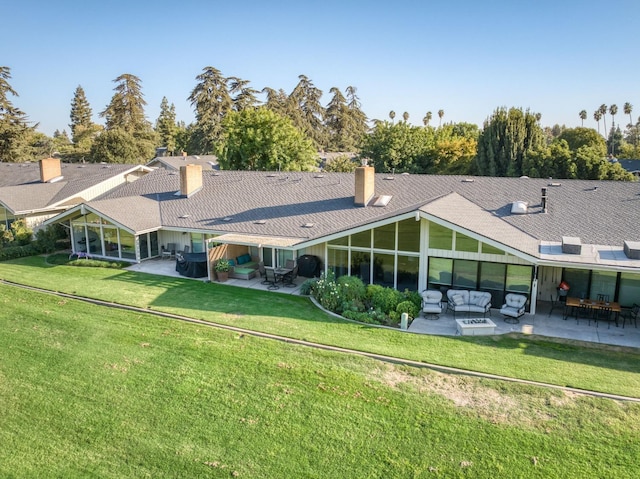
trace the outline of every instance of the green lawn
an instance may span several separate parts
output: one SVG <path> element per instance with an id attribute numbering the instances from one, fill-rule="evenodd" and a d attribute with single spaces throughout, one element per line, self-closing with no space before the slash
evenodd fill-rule
<path id="1" fill-rule="evenodd" d="M 151 316 L 96 306 L 0 285 L 0 477 L 30 478 L 91 477 L 402 478 L 438 477 L 457 478 L 523 477 L 532 478 L 636 477 L 640 445 L 636 434 L 640 423 L 640 404 L 599 399 L 540 388 L 438 373 L 423 369 L 402 367 L 352 355 L 329 352 Z M 301 330 L 319 335 L 328 325 L 303 299 L 258 295 L 264 316 L 254 316 L 243 308 L 226 304 L 229 288 L 186 281 L 175 284 L 160 296 L 218 297 L 219 306 L 191 309 L 228 322 L 253 321 L 263 327 L 272 320 L 280 328 L 302 322 Z M 351 327 L 332 337 L 344 341 L 364 333 L 368 338 L 363 346 L 373 350 L 392 340 L 406 353 L 437 346 L 448 347 L 456 342 L 434 343 L 419 337 L 403 344 L 411 335 Z M 461 342 L 459 348 L 473 358 L 486 347 L 499 359 L 508 353 L 518 362 L 551 360 L 537 355 L 526 357 L 526 348 Z M 61 290 L 64 276 L 93 290 L 93 281 L 101 281 L 110 295 L 120 280 L 80 269 L 62 269 L 56 274 Z M 565 369 L 587 367 L 582 363 L 569 363 Z M 161 289 L 159 278 L 149 289 Z M 131 280 L 128 288 L 144 289 Z M 608 374 L 619 374 L 623 370 L 604 370 Z M 285 317 L 278 321 L 277 310 Z"/>
<path id="2" fill-rule="evenodd" d="M 636 397 L 640 397 L 640 350 L 625 351 L 618 348 L 587 347 L 525 337 L 447 337 L 409 334 L 398 331 L 351 323 L 330 316 L 317 309 L 308 298 L 252 290 L 213 283 L 143 274 L 119 270 L 48 265 L 41 256 L 0 263 L 0 278 L 59 291 L 128 304 L 300 339 L 437 364 L 472 369 L 484 372 Z"/>

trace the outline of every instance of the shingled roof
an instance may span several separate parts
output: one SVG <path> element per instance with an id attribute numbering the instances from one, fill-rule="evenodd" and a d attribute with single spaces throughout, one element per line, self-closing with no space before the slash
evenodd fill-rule
<path id="1" fill-rule="evenodd" d="M 121 174 L 140 168 L 140 165 L 107 164 L 61 164 L 61 170 L 62 178 L 57 181 L 49 183 L 42 183 L 40 179 L 40 168 L 38 163 L 0 163 L 0 201 L 16 214 L 27 211 L 44 209 L 62 204 L 79 203 L 85 200 L 78 196 L 88 189 Z"/>
<path id="2" fill-rule="evenodd" d="M 532 246 L 542 241 L 557 242 L 564 236 L 580 237 L 585 244 L 622 246 L 624 240 L 640 240 L 640 184 L 631 182 L 573 180 L 551 181 L 545 179 L 473 177 L 429 175 L 375 175 L 375 196 L 388 195 L 392 198 L 386 207 L 359 207 L 354 205 L 354 175 L 349 173 L 266 172 L 244 171 L 204 171 L 202 190 L 188 198 L 176 194 L 180 187 L 178 173 L 158 169 L 137 181 L 103 195 L 102 199 L 129 198 L 132 206 L 139 195 L 158 202 L 160 226 L 170 229 L 208 231 L 219 234 L 226 233 L 273 237 L 298 238 L 300 242 L 306 242 L 422 209 L 423 213 L 504 243 L 513 243 L 526 253 L 532 253 Z M 518 215 L 511 214 L 511 205 L 515 200 L 529 203 L 528 214 Z M 547 212 L 543 212 L 540 202 L 542 187 L 548 188 Z"/>

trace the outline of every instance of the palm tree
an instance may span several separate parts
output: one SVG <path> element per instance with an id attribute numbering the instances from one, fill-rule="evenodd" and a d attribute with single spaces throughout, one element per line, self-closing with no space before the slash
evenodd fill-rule
<path id="1" fill-rule="evenodd" d="M 392 121 L 392 124 L 396 115 L 395 111 L 391 110 L 389 113 L 389 116 Z"/>
<path id="2" fill-rule="evenodd" d="M 444 115 L 444 110 L 440 109 L 438 112 L 439 120 L 440 120 L 439 122 L 439 126 L 441 126 L 442 119 Z"/>
<path id="3" fill-rule="evenodd" d="M 405 111 L 403 114 L 403 119 L 405 123 L 408 121 L 409 117 L 409 113 Z"/>
<path id="4" fill-rule="evenodd" d="M 623 107 L 623 110 L 625 114 L 629 115 L 630 121 L 629 125 L 630 127 L 633 126 L 633 122 L 631 114 L 632 112 L 633 107 L 631 103 L 627 102 L 626 102 Z"/>
<path id="5" fill-rule="evenodd" d="M 602 104 L 599 109 L 599 111 L 603 120 L 604 126 L 605 136 L 607 133 L 606 122 L 607 106 L 606 104 Z"/>
<path id="6" fill-rule="evenodd" d="M 614 118 L 618 111 L 618 109 L 617 105 L 613 104 L 609 107 L 609 113 L 611 114 L 612 118 L 612 129 L 616 128 L 615 127 L 615 118 Z"/>
<path id="7" fill-rule="evenodd" d="M 423 124 L 424 122 L 425 127 L 428 126 L 432 118 L 432 112 L 430 111 L 428 111 L 423 119 Z"/>
<path id="8" fill-rule="evenodd" d="M 599 122 L 602 117 L 602 114 L 601 114 L 599 109 L 594 112 L 593 117 L 597 122 L 597 125 L 598 133 L 600 133 L 599 128 Z"/>
<path id="9" fill-rule="evenodd" d="M 579 114 L 579 116 L 581 120 L 581 125 L 583 128 L 584 124 L 584 120 L 588 119 L 587 118 L 587 114 L 586 110 L 581 110 Z"/>

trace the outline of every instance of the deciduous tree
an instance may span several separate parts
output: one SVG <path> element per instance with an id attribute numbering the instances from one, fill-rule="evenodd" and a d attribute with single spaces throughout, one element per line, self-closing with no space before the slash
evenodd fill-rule
<path id="1" fill-rule="evenodd" d="M 280 115 L 264 107 L 256 109 L 246 109 L 240 112 L 230 112 L 223 121 L 224 132 L 217 150 L 220 164 L 224 169 L 257 170 L 310 171 L 317 167 L 317 158 L 316 151 L 311 142 L 292 124 L 291 120 Z"/>

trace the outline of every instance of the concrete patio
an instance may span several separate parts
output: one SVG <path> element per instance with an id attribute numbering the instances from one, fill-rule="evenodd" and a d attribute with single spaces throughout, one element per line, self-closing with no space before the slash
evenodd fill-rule
<path id="1" fill-rule="evenodd" d="M 514 324 L 506 323 L 498 309 L 492 309 L 489 317 L 496 325 L 495 334 L 503 334 L 512 332 L 613 345 L 640 348 L 640 328 L 628 323 L 622 328 L 622 317 L 617 328 L 614 324 L 597 324 L 592 320 L 589 326 L 584 318 L 577 324 L 575 317 L 563 320 L 562 310 L 558 307 L 550 314 L 551 303 L 540 300 L 536 314 L 526 314 L 519 318 L 519 323 Z M 426 318 L 423 314 L 411 322 L 408 331 L 413 333 L 454 336 L 458 335 L 456 322 L 452 313 L 442 313 L 435 319 Z M 133 271 L 203 281 L 209 278 L 187 278 L 179 274 L 175 269 L 175 260 L 157 259 L 135 264 L 126 269 Z M 269 286 L 261 284 L 262 278 L 258 277 L 249 280 L 231 279 L 221 284 L 266 291 Z M 300 287 L 307 278 L 299 277 L 295 280 L 296 287 L 286 287 L 281 285 L 273 293 L 299 294 Z M 464 314 L 457 314 L 457 319 L 466 318 Z"/>

